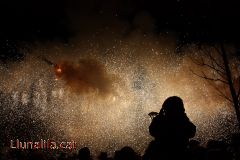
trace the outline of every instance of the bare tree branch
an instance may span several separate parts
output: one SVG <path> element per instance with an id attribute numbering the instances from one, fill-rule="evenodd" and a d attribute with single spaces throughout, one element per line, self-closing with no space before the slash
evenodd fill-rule
<path id="1" fill-rule="evenodd" d="M 228 82 L 219 78 L 214 78 L 208 77 L 204 72 L 203 74 L 203 78 L 207 80 L 215 81 L 219 81 L 223 83 L 228 85 Z"/>
<path id="2" fill-rule="evenodd" d="M 229 101 L 229 102 L 233 104 L 233 102 L 231 98 L 230 98 L 226 95 L 220 90 L 216 87 L 214 87 L 217 91 L 219 94 L 218 95 L 224 98 Z"/>
<path id="3" fill-rule="evenodd" d="M 222 56 L 223 53 L 222 53 L 221 49 L 216 46 L 212 46 L 217 52 L 218 54 Z"/>
<path id="4" fill-rule="evenodd" d="M 190 70 L 193 74 L 203 79 L 217 82 L 218 81 L 228 85 L 228 82 L 219 78 L 213 78 L 209 77 L 203 72 L 202 71 L 202 75 L 200 75 L 191 70 Z"/>
<path id="5" fill-rule="evenodd" d="M 211 54 L 210 52 L 208 55 L 211 61 L 212 65 L 212 67 L 213 65 L 216 70 L 218 66 L 218 68 L 221 68 L 219 69 L 218 69 L 221 74 L 225 74 L 225 70 L 224 66 L 220 65 L 217 61 Z M 215 63 L 216 67 L 214 65 Z"/>
<path id="6" fill-rule="evenodd" d="M 217 61 L 210 53 L 209 55 L 210 59 L 220 68 L 223 70 L 221 71 L 225 73 L 225 69 L 224 66 L 223 66 L 217 62 Z"/>
<path id="7" fill-rule="evenodd" d="M 205 69 L 210 69 L 208 70 L 215 71 L 210 76 L 204 72 L 202 70 L 202 74 L 198 74 L 191 70 L 193 74 L 207 81 L 211 86 L 215 88 L 219 95 L 228 101 L 232 103 L 233 107 L 234 107 L 238 122 L 239 129 L 240 127 L 240 80 L 239 78 L 238 86 L 234 84 L 234 80 L 232 76 L 233 75 L 233 71 L 231 67 L 230 67 L 228 55 L 229 51 L 227 52 L 225 48 L 223 43 L 218 44 L 220 45 L 213 45 L 212 47 L 216 50 L 217 54 L 216 55 L 211 53 L 211 48 L 205 48 L 206 51 L 204 53 L 207 58 L 205 61 L 202 56 L 199 60 L 193 60 L 193 62 L 201 67 L 205 67 Z M 216 81 L 220 82 L 226 86 L 223 87 L 218 86 L 211 82 L 216 82 Z M 227 93 L 227 92 L 225 87 L 229 89 L 230 93 Z M 220 58 L 220 61 L 218 61 L 218 58 Z"/>
<path id="8" fill-rule="evenodd" d="M 226 80 L 226 78 L 225 74 L 226 74 L 224 66 L 218 63 L 216 59 L 212 56 L 210 49 L 208 51 L 207 48 L 205 52 L 206 54 L 206 55 L 210 60 L 211 65 L 207 63 L 204 64 L 204 65 L 217 72 L 221 77 L 222 78 Z"/>
<path id="9" fill-rule="evenodd" d="M 191 56 L 190 58 L 193 62 L 194 63 L 200 66 L 204 67 L 204 66 L 216 72 L 223 80 L 227 82 L 227 79 L 225 75 L 225 71 L 222 71 L 215 66 L 214 66 L 213 62 L 212 65 L 209 64 L 204 61 L 203 57 L 202 56 L 199 60 L 193 59 Z"/>
<path id="10" fill-rule="evenodd" d="M 225 69 L 223 65 L 219 64 L 217 60 L 214 58 L 209 50 L 208 50 L 205 52 L 210 59 L 214 67 L 214 64 L 222 70 L 221 72 L 225 73 Z M 214 46 L 213 48 L 215 49 Z M 219 52 L 218 50 L 217 52 Z"/>
<path id="11" fill-rule="evenodd" d="M 218 95 L 224 98 L 230 102 L 231 103 L 233 103 L 233 101 L 217 87 L 211 83 L 209 82 L 212 81 L 219 81 L 227 85 L 229 84 L 227 82 L 220 79 L 216 79 L 205 76 L 207 75 L 203 72 L 201 73 L 204 75 L 200 75 L 196 73 L 192 70 L 190 69 L 191 72 L 195 75 L 201 78 L 206 80 L 218 93 Z"/>
<path id="12" fill-rule="evenodd" d="M 224 72 L 223 72 L 216 68 L 212 65 L 210 65 L 206 63 L 204 63 L 203 66 L 205 66 L 217 72 L 218 75 L 225 80 L 226 80 L 226 77 L 224 76 Z"/>
<path id="13" fill-rule="evenodd" d="M 224 98 L 230 102 L 231 103 L 233 103 L 233 100 L 226 95 L 222 90 L 217 87 L 215 87 L 217 86 L 212 84 L 212 83 L 209 82 L 211 81 L 207 81 L 209 84 L 210 85 L 218 92 L 218 95 Z"/>

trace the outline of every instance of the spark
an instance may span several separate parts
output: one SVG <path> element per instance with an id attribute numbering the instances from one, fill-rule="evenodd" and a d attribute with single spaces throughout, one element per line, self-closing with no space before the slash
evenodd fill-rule
<path id="1" fill-rule="evenodd" d="M 159 112 L 161 105 L 166 98 L 174 95 L 179 96 L 184 100 L 186 111 L 191 120 L 198 126 L 198 132 L 196 138 L 204 139 L 221 137 L 227 135 L 222 125 L 225 121 L 220 118 L 228 117 L 232 123 L 232 114 L 225 101 L 215 96 L 211 88 L 203 81 L 193 76 L 189 71 L 189 67 L 194 67 L 185 56 L 181 56 L 174 54 L 174 47 L 165 46 L 159 47 L 160 41 L 142 39 L 126 40 L 116 41 L 113 45 L 106 44 L 107 48 L 101 48 L 101 51 L 108 50 L 106 54 L 99 53 L 99 48 L 92 46 L 101 46 L 97 42 L 93 42 L 88 46 L 79 44 L 76 48 L 66 48 L 63 46 L 59 46 L 56 52 L 53 47 L 48 48 L 49 51 L 48 58 L 56 62 L 60 62 L 64 60 L 71 62 L 89 57 L 96 59 L 104 65 L 108 74 L 112 74 L 117 76 L 116 80 L 111 83 L 113 88 L 106 97 L 99 96 L 98 90 L 76 94 L 67 88 L 61 76 L 65 70 L 60 65 L 56 65 L 53 71 L 35 56 L 31 56 L 38 53 L 29 54 L 25 60 L 20 64 L 15 64 L 7 68 L 0 66 L 1 82 L 0 88 L 2 109 L 1 118 L 2 124 L 10 125 L 17 122 L 21 123 L 20 119 L 25 116 L 32 118 L 35 122 L 32 126 L 28 125 L 29 135 L 33 137 L 52 136 L 45 138 L 68 139 L 76 140 L 79 148 L 87 145 L 92 149 L 98 151 L 106 150 L 104 151 L 112 152 L 126 145 L 131 146 L 142 154 L 151 140 L 148 130 L 151 120 L 147 114 L 151 112 Z M 231 125 L 225 125 L 228 132 L 234 132 L 234 123 Z M 4 133 L 9 134 L 16 126 L 6 127 Z M 40 47 L 33 50 L 36 52 L 42 48 Z M 214 130 L 208 130 L 212 126 Z M 106 39 L 106 43 L 111 41 Z M 40 66 L 37 70 L 35 66 Z M 34 127 L 38 130 L 34 132 Z"/>
<path id="2" fill-rule="evenodd" d="M 60 67 L 56 69 L 57 74 L 58 73 L 61 73 L 62 71 L 62 69 Z"/>

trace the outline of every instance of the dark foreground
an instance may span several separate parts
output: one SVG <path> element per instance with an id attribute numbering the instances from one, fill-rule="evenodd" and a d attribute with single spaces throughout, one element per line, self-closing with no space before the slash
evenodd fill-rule
<path id="1" fill-rule="evenodd" d="M 6 160 L 89 160 L 93 159 L 104 160 L 139 160 L 143 159 L 143 160 L 147 159 L 145 156 L 135 152 L 131 147 L 126 146 L 120 150 L 115 151 L 114 155 L 111 157 L 105 152 L 101 152 L 98 156 L 94 157 L 91 155 L 91 151 L 86 147 L 82 148 L 77 152 L 66 152 L 62 151 L 54 152 L 38 150 L 28 150 L 10 149 L 6 148 L 1 150 L 1 159 Z M 193 140 L 190 141 L 186 152 L 185 152 L 187 160 L 240 160 L 240 134 L 234 134 L 230 142 L 223 141 L 209 140 L 206 146 L 201 146 L 199 141 Z M 174 158 L 178 159 L 177 156 Z M 155 158 L 158 159 L 160 158 Z"/>

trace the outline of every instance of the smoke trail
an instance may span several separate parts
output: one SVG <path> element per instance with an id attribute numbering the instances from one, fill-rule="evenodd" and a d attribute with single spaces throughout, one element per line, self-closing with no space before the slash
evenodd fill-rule
<path id="1" fill-rule="evenodd" d="M 60 79 L 64 80 L 66 85 L 73 91 L 80 94 L 86 94 L 91 92 L 95 92 L 102 96 L 105 96 L 109 94 L 113 91 L 114 75 L 110 74 L 107 73 L 106 68 L 105 66 L 96 60 L 92 59 L 82 59 L 78 61 L 79 62 L 74 64 L 67 61 L 62 62 L 60 65 L 56 65 L 55 68 L 55 73 L 58 79 Z"/>

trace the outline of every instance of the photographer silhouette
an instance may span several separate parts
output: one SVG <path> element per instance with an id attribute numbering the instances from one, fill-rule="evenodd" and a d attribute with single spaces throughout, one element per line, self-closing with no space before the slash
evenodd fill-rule
<path id="1" fill-rule="evenodd" d="M 159 114 L 154 117 L 149 127 L 149 131 L 151 136 L 152 136 L 156 139 L 151 142 L 144 156 L 144 159 L 164 159 L 168 160 L 175 159 L 186 159 L 185 153 L 187 149 L 188 143 L 190 138 L 194 137 L 196 132 L 196 126 L 190 121 L 185 112 L 184 106 L 183 102 L 181 98 L 176 96 L 168 97 L 163 104 Z"/>

